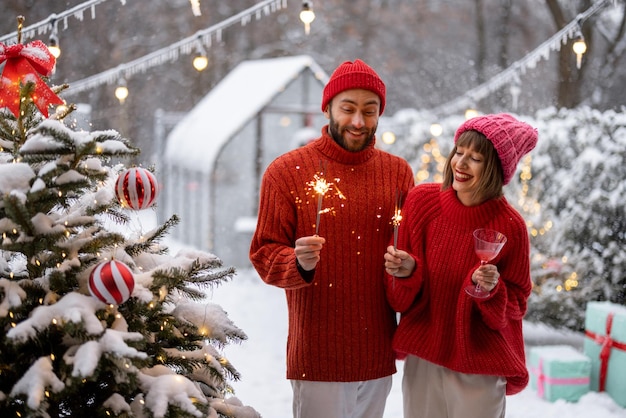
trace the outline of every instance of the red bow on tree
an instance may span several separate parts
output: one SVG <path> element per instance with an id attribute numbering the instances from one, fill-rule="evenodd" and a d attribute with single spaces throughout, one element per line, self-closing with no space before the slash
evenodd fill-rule
<path id="1" fill-rule="evenodd" d="M 62 104 L 63 102 L 38 75 L 49 76 L 55 66 L 55 59 L 43 42 L 38 39 L 26 45 L 20 44 L 8 46 L 0 43 L 0 64 L 6 61 L 0 82 L 0 107 L 7 107 L 18 118 L 20 109 L 20 86 L 30 82 L 36 84 L 31 97 L 34 103 L 44 116 L 48 118 L 48 105 L 53 104 Z"/>

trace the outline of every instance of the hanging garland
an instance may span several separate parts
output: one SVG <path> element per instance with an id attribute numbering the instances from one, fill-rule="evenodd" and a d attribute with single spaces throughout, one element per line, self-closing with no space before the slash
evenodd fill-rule
<path id="1" fill-rule="evenodd" d="M 202 46 L 210 47 L 214 36 L 217 42 L 221 41 L 221 34 L 223 30 L 238 22 L 243 26 L 250 22 L 254 14 L 257 20 L 276 11 L 287 7 L 287 0 L 265 0 L 219 23 L 166 47 L 132 61 L 70 84 L 72 88 L 63 93 L 67 96 L 97 87 L 103 84 L 111 84 L 123 79 L 127 79 L 138 73 L 144 73 L 149 69 L 178 59 L 181 54 L 188 55 Z M 551 52 L 559 50 L 578 34 L 582 23 L 614 0 L 600 0 L 594 4 L 534 50 L 486 82 L 469 90 L 462 96 L 432 109 L 434 115 L 449 115 L 473 106 L 477 102 L 508 84 L 514 85 L 519 79 L 519 74 L 525 74 L 528 69 L 534 68 L 541 59 L 549 59 Z M 25 39 L 50 32 L 54 33 L 57 29 L 58 22 L 62 21 L 66 30 L 69 16 L 73 16 L 79 20 L 83 20 L 85 10 L 91 8 L 92 19 L 95 19 L 95 6 L 108 0 L 90 0 L 59 14 L 52 15 L 43 21 L 27 27 L 22 32 Z M 0 42 L 17 42 L 17 32 L 0 37 Z M 197 4 L 194 9 L 194 14 L 199 12 Z M 125 0 L 119 1 L 125 6 Z"/>
<path id="2" fill-rule="evenodd" d="M 578 16 L 549 39 L 545 41 L 534 50 L 486 82 L 468 91 L 462 96 L 432 109 L 433 114 L 438 115 L 449 115 L 468 108 L 474 106 L 476 102 L 484 98 L 493 93 L 505 85 L 513 83 L 518 80 L 520 74 L 524 74 L 529 69 L 533 69 L 541 59 L 549 59 L 551 51 L 560 51 L 561 46 L 566 45 L 570 39 L 574 39 L 578 34 L 582 23 L 614 0 L 600 0 Z"/>
<path id="3" fill-rule="evenodd" d="M 176 61 L 181 54 L 188 55 L 195 51 L 199 43 L 210 48 L 214 37 L 217 42 L 221 41 L 221 35 L 223 30 L 238 22 L 243 26 L 250 22 L 253 16 L 258 20 L 264 15 L 266 16 L 283 8 L 287 8 L 287 0 L 265 0 L 217 24 L 196 33 L 171 45 L 129 62 L 121 64 L 114 68 L 78 81 L 70 83 L 71 88 L 64 92 L 65 97 L 106 84 L 116 83 L 121 79 L 127 79 L 136 74 L 144 73 L 149 69 L 170 62 Z"/>
<path id="4" fill-rule="evenodd" d="M 69 17 L 73 17 L 80 21 L 84 21 L 84 11 L 91 8 L 91 14 L 92 20 L 95 19 L 95 6 L 108 0 L 91 0 L 80 4 L 61 13 L 50 15 L 47 19 L 23 28 L 21 32 L 24 39 L 29 39 L 49 33 L 53 33 L 58 30 L 58 23 L 63 22 L 63 30 L 67 29 Z M 0 37 L 0 42 L 10 44 L 14 44 L 18 43 L 18 31 Z M 122 5 L 126 4 L 126 0 L 120 0 Z"/>

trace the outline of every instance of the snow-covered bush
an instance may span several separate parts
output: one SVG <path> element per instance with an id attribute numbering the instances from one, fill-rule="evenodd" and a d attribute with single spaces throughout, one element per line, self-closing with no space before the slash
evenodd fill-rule
<path id="1" fill-rule="evenodd" d="M 608 300 L 620 304 L 626 304 L 626 195 L 626 115 L 623 110 L 602 112 L 585 107 L 571 110 L 546 109 L 537 113 L 534 123 L 539 130 L 540 140 L 532 155 L 532 179 L 529 183 L 532 194 L 541 205 L 540 216 L 545 221 L 551 222 L 553 228 L 533 238 L 533 276 L 536 286 L 530 301 L 528 319 L 581 330 L 584 326 L 585 303 L 594 300 Z"/>

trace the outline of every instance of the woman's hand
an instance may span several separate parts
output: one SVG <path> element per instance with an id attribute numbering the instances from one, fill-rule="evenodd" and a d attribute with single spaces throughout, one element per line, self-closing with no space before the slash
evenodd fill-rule
<path id="1" fill-rule="evenodd" d="M 294 249 L 297 261 L 301 268 L 307 271 L 313 270 L 316 266 L 320 259 L 320 254 L 326 239 L 319 236 L 315 235 L 314 236 L 310 236 L 298 238 L 295 242 L 295 247 Z"/>
<path id="2" fill-rule="evenodd" d="M 496 266 L 492 264 L 484 264 L 479 267 L 473 272 L 472 276 L 472 280 L 474 284 L 479 284 L 482 289 L 489 292 L 493 290 L 496 286 L 498 284 L 500 275 Z"/>
<path id="3" fill-rule="evenodd" d="M 384 255 L 386 272 L 391 275 L 397 277 L 407 277 L 411 275 L 415 269 L 416 263 L 415 259 L 410 254 L 405 251 L 396 249 L 392 246 L 389 246 L 386 253 Z"/>

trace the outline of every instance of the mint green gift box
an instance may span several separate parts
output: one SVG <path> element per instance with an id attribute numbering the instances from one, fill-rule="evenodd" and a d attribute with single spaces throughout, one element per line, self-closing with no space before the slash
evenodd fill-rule
<path id="1" fill-rule="evenodd" d="M 584 353 L 591 359 L 592 364 L 590 389 L 596 391 L 606 391 L 616 403 L 626 408 L 626 348 L 626 307 L 610 302 L 589 302 L 586 309 L 585 328 Z"/>
<path id="2" fill-rule="evenodd" d="M 591 361 L 586 355 L 567 345 L 533 346 L 529 352 L 529 366 L 531 387 L 537 391 L 538 396 L 551 402 L 561 399 L 572 402 L 578 401 L 580 397 L 589 392 L 590 386 Z"/>

